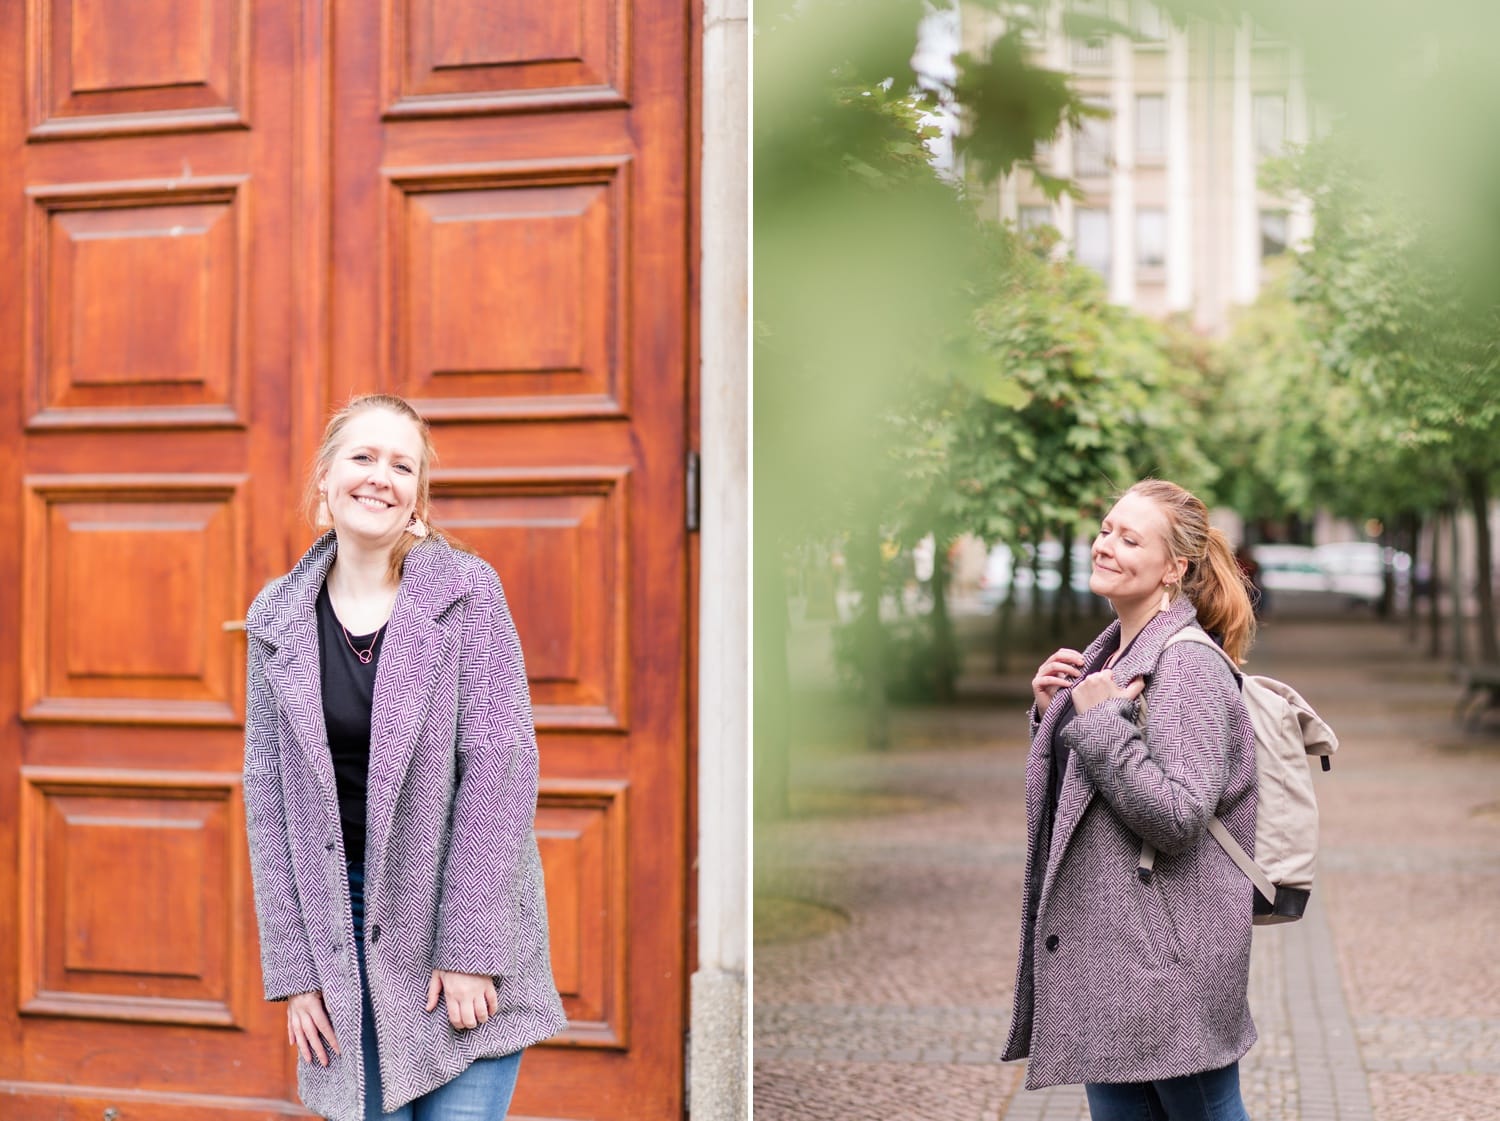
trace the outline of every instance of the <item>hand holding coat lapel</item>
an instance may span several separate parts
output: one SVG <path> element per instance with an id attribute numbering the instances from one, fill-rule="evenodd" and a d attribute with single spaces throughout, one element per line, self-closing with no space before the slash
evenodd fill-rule
<path id="1" fill-rule="evenodd" d="M 1066 760 L 1063 782 L 1055 815 L 1040 899 L 1039 909 L 1044 909 L 1057 868 L 1074 830 L 1095 793 L 1095 788 L 1070 751 Z M 1036 740 L 1042 747 L 1041 752 L 1033 752 L 1033 757 L 1039 761 L 1039 788 L 1036 813 L 1039 818 L 1051 771 L 1052 741 L 1072 690 L 1071 686 L 1055 695 L 1038 729 Z M 1118 641 L 1120 627 L 1117 621 L 1110 624 L 1084 651 L 1084 675 L 1097 672 Z"/>
<path id="2" fill-rule="evenodd" d="M 1149 674 L 1155 667 L 1167 638 L 1196 618 L 1195 608 L 1186 597 L 1179 597 L 1166 609 L 1151 618 L 1111 671 L 1116 684 L 1122 688 L 1135 678 Z M 1063 787 L 1058 807 L 1041 898 L 1044 908 L 1065 851 L 1097 789 L 1073 753 L 1069 752 Z M 1114 623 L 1085 652 L 1085 675 L 1098 672 L 1118 641 L 1120 624 Z M 1047 714 L 1052 717 L 1058 707 L 1054 701 Z M 1048 744 L 1056 728 L 1055 719 L 1049 730 Z"/>

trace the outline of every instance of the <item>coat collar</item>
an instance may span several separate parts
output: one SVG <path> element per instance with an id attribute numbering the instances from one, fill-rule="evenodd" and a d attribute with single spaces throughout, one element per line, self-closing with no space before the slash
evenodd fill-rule
<path id="1" fill-rule="evenodd" d="M 337 555 L 337 538 L 331 529 L 311 546 L 290 572 L 267 587 L 251 606 L 246 619 L 246 631 L 275 650 L 311 640 L 316 648 L 315 600 Z M 469 581 L 461 577 L 452 563 L 453 550 L 444 540 L 433 538 L 413 549 L 407 556 L 392 618 L 399 612 L 418 615 L 427 619 L 437 619 L 457 600 L 470 591 Z"/>
<path id="2" fill-rule="evenodd" d="M 453 620 L 447 609 L 470 593 L 472 580 L 468 567 L 456 563 L 456 552 L 441 539 L 428 539 L 408 554 L 377 666 L 371 721 L 371 759 L 366 842 L 367 861 L 381 859 L 393 809 L 440 674 L 442 636 Z M 247 614 L 246 632 L 267 646 L 264 671 L 296 740 L 323 789 L 326 803 L 337 821 L 337 790 L 323 713 L 316 599 L 337 554 L 337 540 L 331 531 L 314 543 L 290 572 L 263 590 Z"/>

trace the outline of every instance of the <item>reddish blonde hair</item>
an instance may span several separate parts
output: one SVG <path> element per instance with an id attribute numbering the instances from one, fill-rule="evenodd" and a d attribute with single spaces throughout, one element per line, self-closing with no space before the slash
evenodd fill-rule
<path id="1" fill-rule="evenodd" d="M 413 515 L 427 526 L 430 537 L 445 538 L 432 524 L 430 510 L 430 470 L 437 457 L 428 424 L 411 404 L 399 396 L 384 394 L 368 394 L 353 398 L 330 418 L 309 474 L 304 504 L 309 522 L 317 526 L 316 513 L 323 498 L 319 484 L 336 459 L 345 429 L 354 417 L 368 411 L 382 409 L 410 420 L 420 433 L 423 447 L 417 475 L 418 489 Z M 389 575 L 393 581 L 400 582 L 406 556 L 424 539 L 404 532 L 391 549 Z"/>
<path id="2" fill-rule="evenodd" d="M 1161 479 L 1147 479 L 1136 483 L 1127 492 L 1149 499 L 1164 513 L 1168 524 L 1167 545 L 1170 557 L 1188 561 L 1180 587 L 1195 606 L 1201 626 L 1221 638 L 1223 649 L 1237 662 L 1243 662 L 1254 639 L 1255 622 L 1247 578 L 1235 559 L 1226 535 L 1210 525 L 1207 507 L 1199 498 L 1176 484 Z M 1171 593 L 1175 598 L 1179 585 L 1173 584 Z"/>

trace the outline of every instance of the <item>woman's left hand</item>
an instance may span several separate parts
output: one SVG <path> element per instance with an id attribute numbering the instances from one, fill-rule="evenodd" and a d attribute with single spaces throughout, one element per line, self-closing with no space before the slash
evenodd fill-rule
<path id="1" fill-rule="evenodd" d="M 1144 688 L 1144 677 L 1137 677 L 1122 689 L 1116 685 L 1111 671 L 1106 669 L 1087 676 L 1074 687 L 1071 694 L 1071 700 L 1077 713 L 1081 715 L 1106 700 L 1117 698 L 1132 699 L 1139 697 Z"/>
<path id="2" fill-rule="evenodd" d="M 449 1021 L 455 1029 L 473 1028 L 486 1022 L 498 1009 L 498 1000 L 493 977 L 438 970 L 434 969 L 430 980 L 426 1011 L 431 1012 L 437 1007 L 440 993 L 445 997 Z"/>

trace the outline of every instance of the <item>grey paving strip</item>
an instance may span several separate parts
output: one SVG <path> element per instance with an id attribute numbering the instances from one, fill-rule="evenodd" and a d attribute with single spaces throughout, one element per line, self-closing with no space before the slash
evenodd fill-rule
<path id="1" fill-rule="evenodd" d="M 1372 1121 L 1372 1107 L 1367 1078 L 1344 996 L 1332 938 L 1319 896 L 1315 892 L 1304 920 L 1286 929 L 1285 957 L 1286 1003 L 1291 1026 L 1301 1117 L 1307 1121 Z"/>

